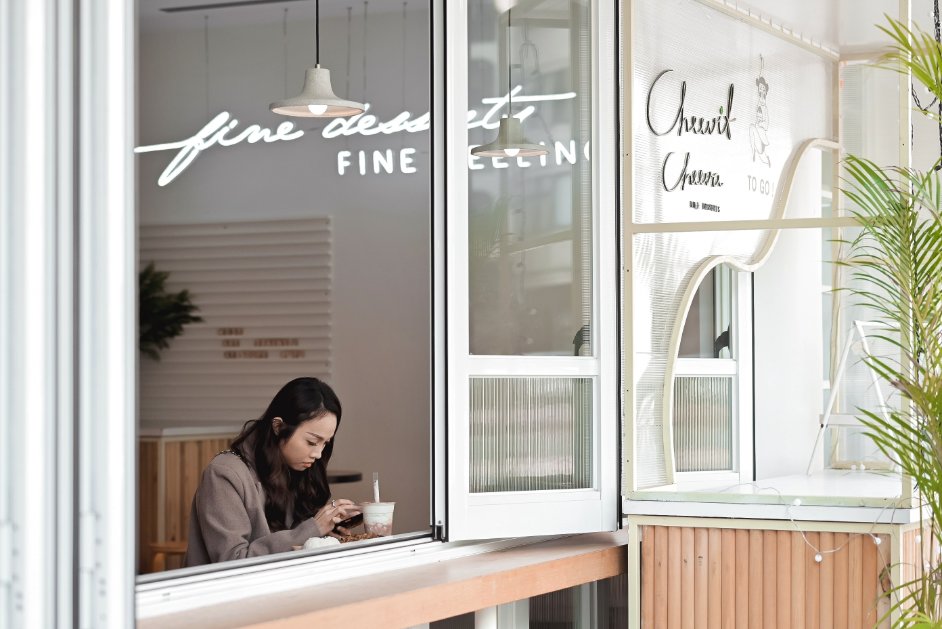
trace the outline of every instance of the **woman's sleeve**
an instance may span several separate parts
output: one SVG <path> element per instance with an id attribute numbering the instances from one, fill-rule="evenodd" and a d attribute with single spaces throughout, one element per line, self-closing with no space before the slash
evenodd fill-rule
<path id="1" fill-rule="evenodd" d="M 203 473 L 194 506 L 204 542 L 211 562 L 217 562 L 289 551 L 295 545 L 302 545 L 310 537 L 320 535 L 313 518 L 309 518 L 293 529 L 276 532 L 251 540 L 252 524 L 246 507 L 244 482 L 235 472 L 220 466 L 210 466 Z"/>

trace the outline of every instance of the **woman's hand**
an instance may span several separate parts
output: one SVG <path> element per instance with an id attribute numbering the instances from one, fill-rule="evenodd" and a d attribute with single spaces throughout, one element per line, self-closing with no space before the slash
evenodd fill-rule
<path id="1" fill-rule="evenodd" d="M 322 507 L 314 516 L 314 520 L 319 532 L 320 536 L 324 536 L 332 532 L 337 524 L 348 518 L 357 515 L 361 512 L 360 508 L 354 503 L 347 499 L 334 499 Z"/>

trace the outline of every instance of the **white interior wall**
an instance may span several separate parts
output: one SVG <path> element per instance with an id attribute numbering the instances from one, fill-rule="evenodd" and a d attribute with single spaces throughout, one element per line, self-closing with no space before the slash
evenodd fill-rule
<path id="1" fill-rule="evenodd" d="M 814 441 L 822 408 L 822 380 L 823 346 L 821 278 L 822 274 L 821 232 L 816 229 L 795 229 L 782 232 L 770 257 L 754 275 L 755 438 L 756 478 L 761 479 L 804 472 Z M 813 152 L 804 158 L 797 172 L 786 214 L 790 218 L 821 216 L 821 153 Z"/>
<path id="2" fill-rule="evenodd" d="M 247 144 L 206 149 L 175 181 L 160 189 L 155 182 L 174 152 L 142 154 L 139 158 L 139 217 L 144 225 L 332 216 L 334 229 L 333 383 L 345 408 L 332 467 L 361 470 L 368 480 L 373 471 L 380 472 L 384 499 L 397 501 L 396 531 L 422 530 L 429 525 L 429 250 L 429 133 L 325 139 L 320 136 L 323 121 L 300 119 L 305 136 L 290 142 Z M 240 122 L 239 130 L 254 122 L 271 129 L 287 119 L 270 113 L 267 104 L 285 96 L 284 38 L 280 19 L 269 24 L 216 28 L 210 18 L 208 76 L 201 15 L 193 14 L 192 30 L 141 32 L 139 60 L 139 146 L 189 138 L 221 110 L 229 110 Z M 362 13 L 354 16 L 351 32 L 350 97 L 370 101 L 374 113 L 384 121 L 407 109 L 418 115 L 427 111 L 429 77 L 427 11 L 411 11 L 404 50 L 401 12 L 370 15 L 364 41 Z M 415 174 L 338 175 L 336 166 L 338 150 L 415 147 Z M 321 64 L 331 69 L 335 92 L 345 95 L 347 82 L 346 54 L 347 21 L 345 17 L 322 20 Z M 298 93 L 306 66 L 313 65 L 312 22 L 288 21 L 287 92 Z M 360 500 L 370 497 L 369 482 L 334 486 L 335 494 Z M 250 408 L 234 424 L 259 415 L 264 408 Z M 366 54 L 366 91 L 364 95 L 363 50 Z"/>

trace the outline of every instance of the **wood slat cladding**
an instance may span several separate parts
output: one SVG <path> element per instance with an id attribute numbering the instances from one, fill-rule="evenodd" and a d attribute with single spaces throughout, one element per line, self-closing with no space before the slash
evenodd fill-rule
<path id="1" fill-rule="evenodd" d="M 149 569 L 151 557 L 149 547 L 149 542 L 158 540 L 158 442 L 151 441 L 140 441 L 138 445 L 138 470 L 139 474 L 138 491 L 139 508 L 138 521 L 138 572 L 144 572 Z"/>
<path id="2" fill-rule="evenodd" d="M 924 576 L 931 557 L 940 557 L 940 550 L 937 540 L 932 536 L 929 527 L 921 528 L 917 525 L 916 527 L 903 531 L 901 543 L 901 576 L 903 584 Z"/>
<path id="3" fill-rule="evenodd" d="M 165 513 L 165 541 L 187 541 L 190 506 L 202 471 L 213 457 L 219 452 L 227 448 L 230 439 L 208 439 L 177 441 L 168 441 L 164 443 L 166 468 L 165 479 L 165 503 L 168 507 Z M 171 470 L 171 462 L 177 466 Z"/>
<path id="4" fill-rule="evenodd" d="M 170 291 L 188 290 L 204 321 L 188 325 L 156 361 L 145 358 L 141 362 L 141 420 L 147 426 L 231 424 L 259 416 L 281 385 L 299 375 L 331 379 L 332 283 L 332 225 L 329 217 L 311 219 L 183 225 L 145 225 L 140 227 L 140 266 L 153 262 L 157 270 L 170 272 L 165 287 Z"/>
<path id="5" fill-rule="evenodd" d="M 172 542 L 185 542 L 187 538 L 191 503 L 203 469 L 216 454 L 228 447 L 231 437 L 197 437 L 192 439 L 142 439 L 139 444 L 139 491 L 140 501 L 138 526 L 139 534 L 139 572 L 145 573 L 150 571 L 152 558 L 150 547 L 151 543 Z M 167 568 L 179 567 L 179 558 L 171 558 Z"/>
<path id="6" fill-rule="evenodd" d="M 888 608 L 886 598 L 878 600 L 878 594 L 886 586 L 884 568 L 889 565 L 890 536 L 877 535 L 881 542 L 878 546 L 869 535 L 811 531 L 727 529 L 649 525 L 641 527 L 641 628 L 704 627 L 711 629 L 850 629 L 875 626 L 877 620 Z M 824 560 L 818 564 L 812 544 L 823 551 Z M 888 621 L 879 626 L 890 627 Z"/>

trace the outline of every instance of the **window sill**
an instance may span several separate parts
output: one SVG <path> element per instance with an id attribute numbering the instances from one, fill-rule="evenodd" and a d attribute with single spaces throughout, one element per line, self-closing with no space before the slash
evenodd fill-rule
<path id="1" fill-rule="evenodd" d="M 902 483 L 899 476 L 885 473 L 826 470 L 809 475 L 801 474 L 771 478 L 710 489 L 692 489 L 676 485 L 632 492 L 623 503 L 623 513 L 627 515 L 714 517 L 745 519 L 768 519 L 846 522 L 871 522 L 903 524 L 918 520 L 918 509 L 909 509 L 909 500 L 902 495 Z"/>
<path id="2" fill-rule="evenodd" d="M 393 562 L 388 569 L 361 576 L 330 580 L 325 577 L 321 583 L 298 588 L 285 588 L 258 597 L 258 590 L 247 588 L 240 592 L 229 592 L 241 596 L 236 600 L 139 618 L 137 629 L 151 629 L 170 626 L 177 628 L 226 629 L 245 627 L 286 629 L 292 627 L 333 626 L 353 627 L 408 626 L 422 624 L 622 574 L 627 570 L 627 531 L 613 533 L 596 533 L 558 538 L 481 543 L 462 547 L 485 550 L 469 556 L 449 559 L 450 544 L 438 545 L 439 551 L 425 555 L 432 561 L 410 567 L 401 567 L 410 560 Z M 319 570 L 327 564 L 308 564 L 309 568 Z"/>

